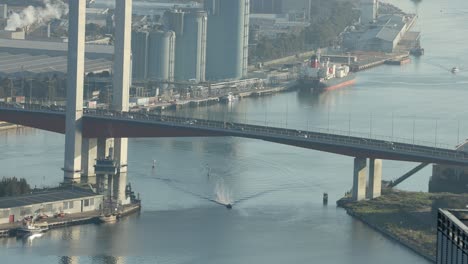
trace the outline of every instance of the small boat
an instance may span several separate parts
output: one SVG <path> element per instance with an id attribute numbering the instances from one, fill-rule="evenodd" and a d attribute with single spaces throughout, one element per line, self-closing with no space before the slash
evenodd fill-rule
<path id="1" fill-rule="evenodd" d="M 459 68 L 455 67 L 454 66 L 451 70 L 452 73 L 456 73 L 459 72 Z"/>
<path id="2" fill-rule="evenodd" d="M 230 91 L 227 95 L 222 97 L 221 100 L 221 101 L 228 102 L 232 102 L 238 99 L 238 97 L 232 93 Z"/>
<path id="3" fill-rule="evenodd" d="M 50 228 L 46 222 L 38 223 L 29 223 L 31 222 L 24 224 L 23 226 L 17 229 L 17 234 L 22 235 L 26 235 L 37 234 L 45 232 Z"/>
<path id="4" fill-rule="evenodd" d="M 99 221 L 102 223 L 113 223 L 117 221 L 117 216 L 113 214 L 105 214 L 107 215 L 103 215 L 99 216 Z"/>
<path id="5" fill-rule="evenodd" d="M 232 204 L 226 204 L 226 208 L 228 209 L 232 209 Z"/>

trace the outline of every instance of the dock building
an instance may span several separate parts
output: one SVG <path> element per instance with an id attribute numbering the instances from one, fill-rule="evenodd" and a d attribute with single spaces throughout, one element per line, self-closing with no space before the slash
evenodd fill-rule
<path id="1" fill-rule="evenodd" d="M 372 51 L 392 53 L 396 51 L 397 46 L 404 37 L 416 20 L 416 16 L 412 15 L 402 16 L 404 15 L 383 15 L 378 17 L 374 23 L 360 26 L 359 28 L 355 27 L 349 27 L 347 31 L 343 35 L 343 45 L 348 50 Z"/>
<path id="2" fill-rule="evenodd" d="M 250 0 L 205 0 L 205 8 L 208 13 L 208 30 L 207 43 L 206 66 L 206 78 L 210 80 L 239 79 L 247 75 L 248 63 L 249 24 Z"/>
<path id="3" fill-rule="evenodd" d="M 45 191 L 19 196 L 11 197 L 4 197 L 0 198 L 0 224 L 13 223 L 22 219 L 27 216 L 32 216 L 35 214 L 44 214 L 50 217 L 57 213 L 76 213 L 100 210 L 103 206 L 103 202 L 104 196 L 96 193 L 90 188 L 73 186 L 68 188 Z"/>

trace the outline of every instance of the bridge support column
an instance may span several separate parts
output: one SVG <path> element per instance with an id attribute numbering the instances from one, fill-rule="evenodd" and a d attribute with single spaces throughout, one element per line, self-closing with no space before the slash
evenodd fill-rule
<path id="1" fill-rule="evenodd" d="M 102 138 L 98 138 L 97 141 L 97 158 L 99 159 L 103 159 L 109 156 L 109 150 L 112 146 L 112 139 Z"/>
<path id="2" fill-rule="evenodd" d="M 114 141 L 114 158 L 119 167 L 118 166 L 118 171 L 119 173 L 123 173 L 127 172 L 127 166 L 128 146 L 128 138 L 115 138 Z"/>
<path id="3" fill-rule="evenodd" d="M 353 181 L 352 198 L 354 201 L 358 201 L 362 200 L 366 198 L 366 180 L 367 176 L 366 172 L 367 166 L 367 160 L 366 158 L 356 157 L 354 160 L 354 170 Z"/>
<path id="4" fill-rule="evenodd" d="M 369 193 L 368 198 L 373 199 L 379 197 L 381 194 L 382 169 L 382 161 L 383 160 L 379 159 L 370 158 L 369 161 Z"/>
<path id="5" fill-rule="evenodd" d="M 129 204 L 128 203 L 126 197 L 127 176 L 127 173 L 120 173 L 115 176 L 114 181 L 114 197 L 117 201 L 117 202 L 122 204 L 123 205 Z"/>
<path id="6" fill-rule="evenodd" d="M 83 176 L 88 177 L 95 176 L 95 168 L 94 168 L 96 157 L 97 159 L 97 139 L 93 138 L 84 138 L 82 142 L 82 172 Z"/>
<path id="7" fill-rule="evenodd" d="M 67 76 L 67 97 L 65 146 L 64 175 L 65 180 L 73 180 L 81 178 L 81 156 L 82 132 L 83 98 L 84 66 L 85 42 L 86 0 L 74 0 L 69 3 L 69 9 L 68 52 L 67 67 L 68 71 Z"/>
<path id="8" fill-rule="evenodd" d="M 125 112 L 129 110 L 129 92 L 131 81 L 131 34 L 132 12 L 132 0 L 116 0 L 115 13 L 115 26 L 114 65 L 113 88 L 113 96 L 112 109 L 118 111 L 123 111 Z M 114 142 L 115 160 L 119 167 L 118 172 L 127 172 L 127 162 L 128 138 L 116 138 Z"/>

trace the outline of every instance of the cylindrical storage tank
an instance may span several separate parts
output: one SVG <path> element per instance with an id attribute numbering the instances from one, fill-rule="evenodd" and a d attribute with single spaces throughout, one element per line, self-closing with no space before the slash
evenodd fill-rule
<path id="1" fill-rule="evenodd" d="M 148 68 L 147 70 L 148 62 L 148 37 L 149 33 L 145 31 L 132 31 L 131 49 L 132 49 L 132 79 L 142 80 L 147 78 Z"/>
<path id="2" fill-rule="evenodd" d="M 247 70 L 248 48 L 249 20 L 249 0 L 205 0 L 205 8 L 208 13 L 207 61 L 207 65 L 206 69 L 207 79 L 213 80 L 226 79 L 241 79 Z"/>
<path id="3" fill-rule="evenodd" d="M 152 31 L 149 36 L 149 46 L 148 73 L 148 78 L 163 81 L 173 82 L 174 78 L 174 64 L 175 50 L 176 34 L 172 31 L 162 32 L 164 31 Z"/>
<path id="4" fill-rule="evenodd" d="M 207 21 L 207 15 L 205 11 L 192 9 L 181 11 L 169 11 L 165 13 L 165 19 L 166 27 L 175 32 L 177 38 L 175 52 L 175 68 L 174 79 L 179 81 L 196 80 L 196 82 L 205 81 L 206 53 Z M 182 11 L 182 17 L 179 15 Z M 181 22 L 183 26 L 179 26 Z"/>

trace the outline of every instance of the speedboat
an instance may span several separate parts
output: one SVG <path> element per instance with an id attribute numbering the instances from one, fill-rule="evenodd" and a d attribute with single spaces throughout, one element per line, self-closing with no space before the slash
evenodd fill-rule
<path id="1" fill-rule="evenodd" d="M 451 70 L 452 73 L 456 73 L 459 72 L 459 68 L 457 67 L 453 67 Z"/>

